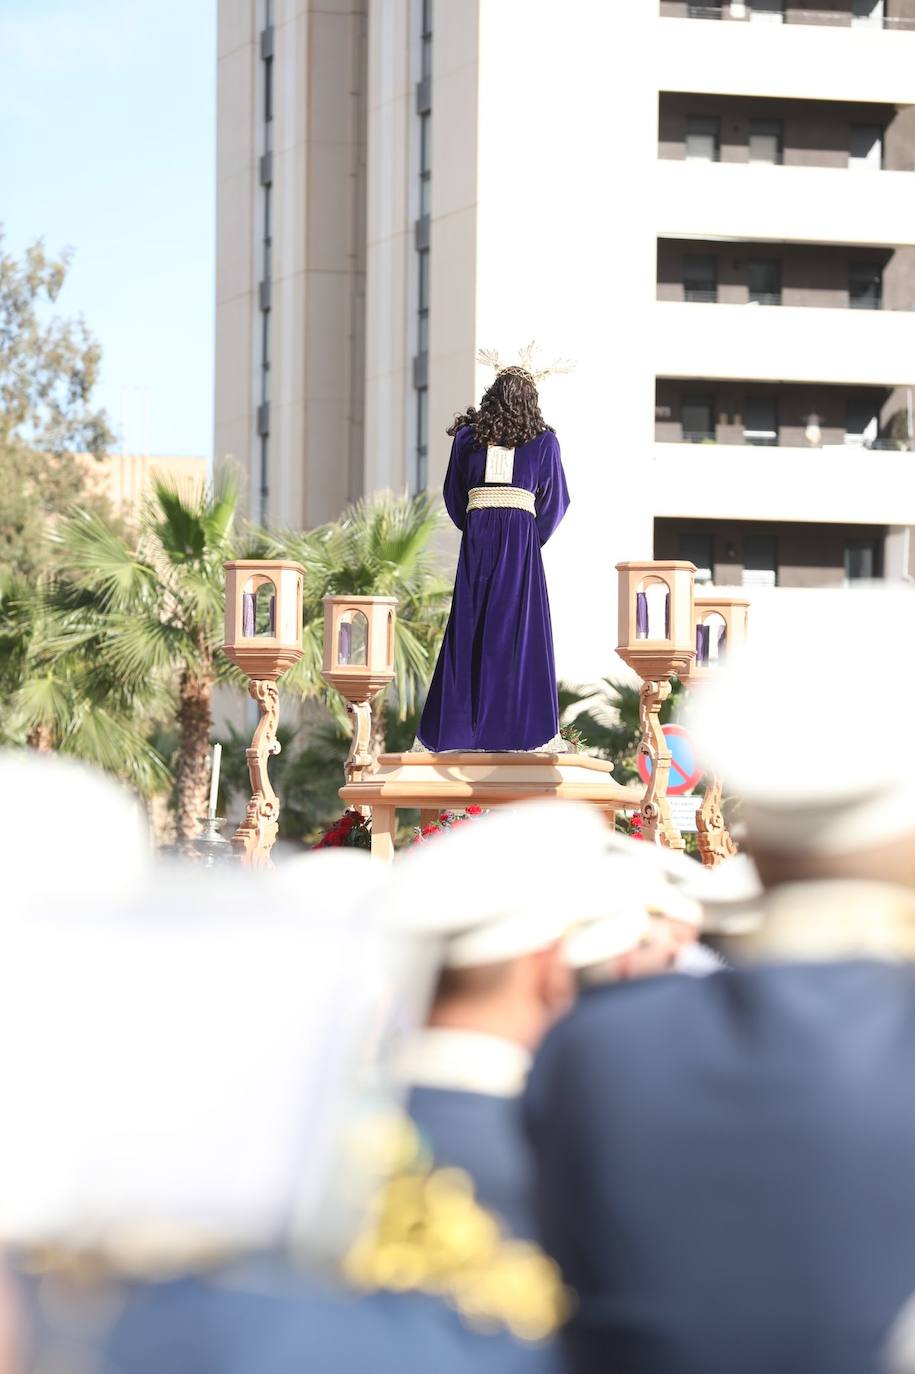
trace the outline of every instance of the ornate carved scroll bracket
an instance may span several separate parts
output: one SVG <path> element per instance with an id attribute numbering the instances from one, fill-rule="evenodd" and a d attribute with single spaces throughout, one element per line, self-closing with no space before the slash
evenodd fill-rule
<path id="1" fill-rule="evenodd" d="M 268 763 L 271 756 L 280 752 L 277 730 L 279 714 L 279 697 L 276 681 L 267 679 L 252 679 L 249 684 L 249 694 L 258 704 L 261 715 L 246 755 L 252 794 L 247 804 L 245 816 L 233 837 L 233 843 L 240 852 L 242 861 L 247 866 L 257 868 L 270 866 L 270 853 L 278 832 L 279 802 L 269 778 Z"/>
<path id="2" fill-rule="evenodd" d="M 722 812 L 722 779 L 718 776 L 710 777 L 697 817 L 698 840 L 701 860 L 705 866 L 714 867 L 737 852 L 737 847 L 726 827 Z"/>
<path id="3" fill-rule="evenodd" d="M 641 807 L 643 838 L 650 843 L 659 842 L 668 848 L 681 850 L 685 847 L 682 836 L 673 821 L 667 794 L 671 757 L 659 719 L 660 710 L 672 691 L 670 680 L 666 679 L 644 681 L 640 690 L 640 722 L 642 730 L 639 753 L 650 758 L 652 766 L 651 777 Z"/>
<path id="4" fill-rule="evenodd" d="M 347 712 L 353 719 L 353 733 L 348 754 L 344 766 L 347 784 L 360 781 L 373 764 L 373 756 L 371 750 L 372 720 L 371 702 L 367 701 L 358 702 L 346 701 Z"/>

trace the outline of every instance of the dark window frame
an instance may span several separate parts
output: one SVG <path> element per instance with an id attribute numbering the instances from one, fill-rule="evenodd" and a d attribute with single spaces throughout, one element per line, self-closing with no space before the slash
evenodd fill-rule
<path id="1" fill-rule="evenodd" d="M 700 254 L 686 253 L 682 259 L 682 284 L 685 301 L 713 303 L 717 303 L 719 282 L 719 258 L 717 254 Z M 700 263 L 706 268 L 705 273 L 699 267 Z M 696 270 L 688 271 L 691 263 Z"/>
<path id="2" fill-rule="evenodd" d="M 784 120 L 777 119 L 751 118 L 748 131 L 748 156 L 750 161 L 763 165 L 783 165 L 784 153 Z M 766 159 L 753 159 L 751 155 L 753 135 L 761 137 L 775 137 L 777 141 L 777 151 L 775 160 L 772 164 Z"/>
<path id="3" fill-rule="evenodd" d="M 684 145 L 686 158 L 690 159 L 689 144 L 691 134 L 701 137 L 713 136 L 714 140 L 714 156 L 710 159 L 698 158 L 694 160 L 704 161 L 719 162 L 721 150 L 721 117 L 698 114 L 688 114 L 686 118 L 685 141 Z M 707 127 L 699 129 L 697 125 L 704 125 Z"/>
<path id="4" fill-rule="evenodd" d="M 680 411 L 681 441 L 695 443 L 716 441 L 717 435 L 717 417 L 716 398 L 710 393 L 696 393 L 681 394 L 679 406 Z M 693 429 L 688 430 L 684 427 L 683 420 L 684 408 L 689 405 L 707 407 L 709 412 L 709 427 L 704 430 Z"/>
<path id="5" fill-rule="evenodd" d="M 782 272 L 782 263 L 779 258 L 771 257 L 762 258 L 754 257 L 747 259 L 747 278 L 748 300 L 762 305 L 781 306 L 783 297 Z M 767 291 L 752 285 L 753 268 L 775 268 L 773 275 L 773 283 L 777 278 L 777 289 Z"/>

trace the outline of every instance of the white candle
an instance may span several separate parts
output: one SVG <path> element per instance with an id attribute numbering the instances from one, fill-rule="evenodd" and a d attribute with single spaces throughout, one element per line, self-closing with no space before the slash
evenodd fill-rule
<path id="1" fill-rule="evenodd" d="M 214 745 L 209 799 L 208 818 L 216 818 L 216 812 L 222 748 L 220 742 Z"/>

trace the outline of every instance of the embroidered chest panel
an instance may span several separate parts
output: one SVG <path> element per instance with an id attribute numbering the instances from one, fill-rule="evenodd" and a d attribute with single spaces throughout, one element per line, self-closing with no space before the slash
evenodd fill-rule
<path id="1" fill-rule="evenodd" d="M 496 446 L 489 446 L 487 450 L 484 483 L 512 483 L 515 449 Z"/>

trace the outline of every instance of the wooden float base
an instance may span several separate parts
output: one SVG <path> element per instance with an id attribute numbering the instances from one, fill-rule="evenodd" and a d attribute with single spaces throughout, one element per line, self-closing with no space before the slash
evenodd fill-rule
<path id="1" fill-rule="evenodd" d="M 619 809 L 640 807 L 644 788 L 622 786 L 613 779 L 611 763 L 579 754 L 450 752 L 438 753 L 413 752 L 381 755 L 376 769 L 341 787 L 339 795 L 348 806 L 372 812 L 372 856 L 386 861 L 393 858 L 396 810 L 419 807 L 423 824 L 436 817 L 443 809 L 462 809 L 473 802 L 485 808 L 541 797 L 554 797 L 585 802 L 601 807 L 612 827 Z"/>

